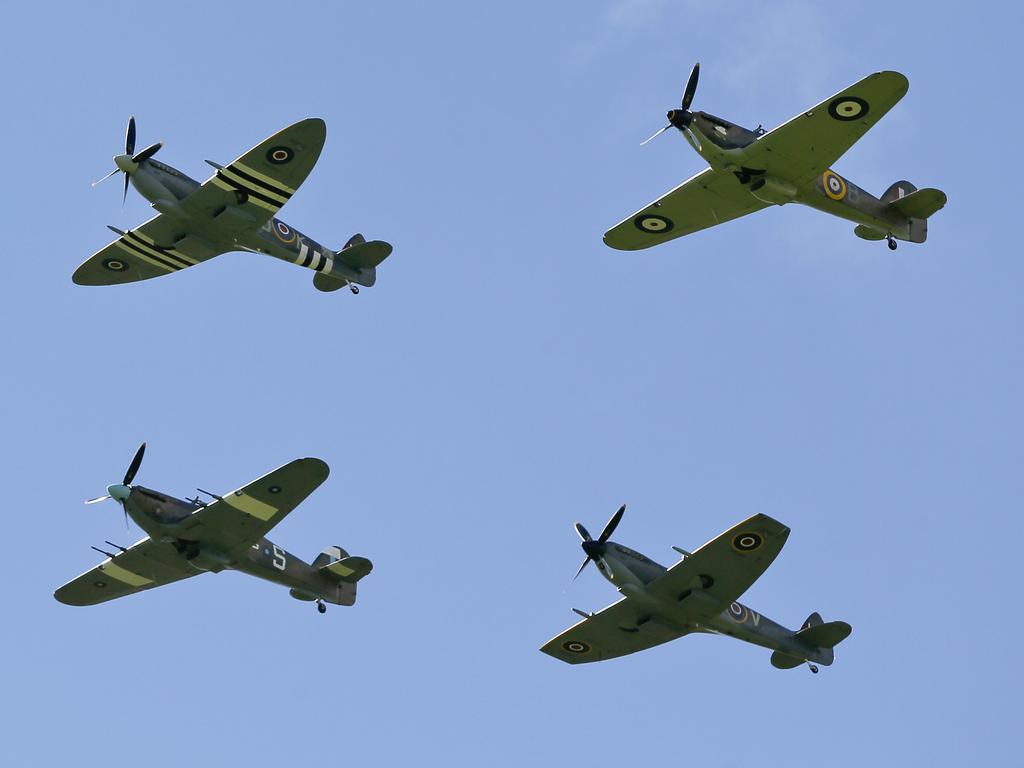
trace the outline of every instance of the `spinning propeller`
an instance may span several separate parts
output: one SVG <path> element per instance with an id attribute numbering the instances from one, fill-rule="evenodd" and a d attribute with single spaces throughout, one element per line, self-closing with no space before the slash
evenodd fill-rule
<path id="1" fill-rule="evenodd" d="M 114 156 L 113 160 L 117 168 L 91 185 L 95 186 L 118 172 L 124 172 L 124 182 L 122 206 L 126 198 L 129 182 L 129 176 L 137 170 L 140 163 L 154 155 L 162 146 L 162 142 L 156 142 L 135 154 L 136 130 L 135 119 L 132 115 L 129 119 L 126 133 L 124 154 Z"/>
<path id="2" fill-rule="evenodd" d="M 681 109 L 674 109 L 667 112 L 669 124 L 641 143 L 642 146 L 672 127 L 678 128 L 696 151 L 700 152 L 700 143 L 696 136 L 689 127 L 694 116 L 689 110 L 696 88 L 699 76 L 700 64 L 696 63 L 693 68 L 686 85 L 681 102 Z"/>
<path id="3" fill-rule="evenodd" d="M 140 467 L 146 446 L 145 441 L 139 448 L 133 458 L 127 470 L 121 483 L 108 486 L 106 495 L 88 500 L 84 503 L 91 504 L 110 499 L 116 499 L 124 508 L 126 527 L 128 527 L 128 516 L 125 502 L 131 491 L 131 483 Z"/>
<path id="4" fill-rule="evenodd" d="M 625 510 L 625 505 L 622 505 L 613 515 L 604 528 L 597 540 L 592 539 L 588 531 L 580 522 L 576 522 L 574 526 L 582 541 L 581 545 L 587 556 L 574 577 L 573 582 L 577 578 L 589 562 L 596 561 L 603 556 L 606 548 L 606 543 L 621 520 Z"/>

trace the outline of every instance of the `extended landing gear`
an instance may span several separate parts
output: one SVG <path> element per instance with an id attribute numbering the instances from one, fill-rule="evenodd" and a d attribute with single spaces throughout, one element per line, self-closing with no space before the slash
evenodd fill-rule
<path id="1" fill-rule="evenodd" d="M 808 662 L 808 666 L 810 670 L 813 674 L 817 674 L 819 671 L 818 667 L 815 664 Z"/>
<path id="2" fill-rule="evenodd" d="M 887 241 L 888 248 L 894 252 L 897 248 L 897 243 L 895 239 L 891 235 L 887 235 L 886 239 Z"/>
<path id="3" fill-rule="evenodd" d="M 349 288 L 352 293 L 356 295 L 359 293 L 359 287 L 353 283 L 349 283 Z"/>
<path id="4" fill-rule="evenodd" d="M 327 608 L 323 601 L 319 599 L 316 600 L 317 607 L 318 613 L 323 614 L 327 612 Z"/>

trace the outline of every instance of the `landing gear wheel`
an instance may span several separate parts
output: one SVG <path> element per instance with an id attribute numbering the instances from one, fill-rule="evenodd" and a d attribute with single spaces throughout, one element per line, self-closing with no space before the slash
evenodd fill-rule
<path id="1" fill-rule="evenodd" d="M 895 251 L 897 248 L 897 242 L 891 235 L 886 238 L 888 247 L 890 250 Z"/>
<path id="2" fill-rule="evenodd" d="M 356 295 L 359 293 L 359 288 L 357 285 L 349 283 L 349 287 L 351 292 Z"/>
<path id="3" fill-rule="evenodd" d="M 811 672 L 815 674 L 817 674 L 819 671 L 818 667 L 815 664 L 809 663 L 809 667 Z"/>
<path id="4" fill-rule="evenodd" d="M 327 608 L 325 604 L 321 600 L 317 600 L 317 609 L 320 614 L 326 613 Z"/>

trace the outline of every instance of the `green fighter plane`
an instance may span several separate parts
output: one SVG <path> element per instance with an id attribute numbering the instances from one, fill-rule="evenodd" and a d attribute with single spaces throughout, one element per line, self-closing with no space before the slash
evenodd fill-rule
<path id="1" fill-rule="evenodd" d="M 323 246 L 273 216 L 292 196 L 314 167 L 326 139 L 326 125 L 319 117 L 302 120 L 277 133 L 225 166 L 206 160 L 216 172 L 202 184 L 153 157 L 163 144 L 158 142 L 135 153 L 136 126 L 134 116 L 128 122 L 124 153 L 113 157 L 116 168 L 94 185 L 121 171 L 124 175 L 123 200 L 130 181 L 159 214 L 135 229 L 125 232 L 109 226 L 119 237 L 82 264 L 73 274 L 73 282 L 82 285 L 107 285 L 139 281 L 179 271 L 226 252 L 239 250 L 269 255 L 314 270 L 314 286 L 321 291 L 334 291 L 347 285 L 353 293 L 376 282 L 376 268 L 392 251 L 391 245 L 382 241 L 367 241 L 357 233 L 337 252 Z"/>
<path id="2" fill-rule="evenodd" d="M 53 596 L 62 603 L 80 606 L 97 604 L 204 573 L 234 569 L 288 587 L 293 598 L 316 602 L 320 614 L 326 612 L 326 603 L 350 606 L 355 603 L 357 582 L 373 569 L 367 558 L 350 556 L 338 546 L 327 548 L 309 565 L 264 537 L 277 524 L 326 479 L 330 471 L 326 463 L 316 458 L 302 458 L 291 462 L 233 492 L 220 496 L 199 489 L 213 500 L 207 504 L 197 497 L 186 502 L 132 483 L 142 461 L 146 443 L 141 444 L 121 483 L 109 486 L 107 495 L 87 501 L 87 505 L 113 498 L 123 506 L 126 523 L 129 515 L 149 536 L 127 548 L 106 541 L 117 553 L 92 547 L 108 558 L 92 569 L 57 589 Z"/>
<path id="3" fill-rule="evenodd" d="M 605 660 L 637 652 L 695 632 L 726 635 L 774 650 L 771 661 L 776 668 L 787 669 L 807 663 L 812 672 L 818 672 L 816 664 L 831 665 L 834 647 L 852 632 L 850 625 L 841 621 L 823 622 L 819 613 L 812 613 L 795 633 L 736 601 L 775 559 L 789 535 L 789 528 L 763 514 L 752 516 L 691 553 L 673 546 L 683 559 L 668 569 L 632 549 L 608 540 L 624 514 L 625 505 L 614 514 L 596 541 L 579 522 L 574 524 L 587 556 L 576 576 L 593 560 L 601 574 L 616 586 L 623 599 L 594 614 L 572 609 L 584 619 L 548 642 L 539 650 L 572 664 Z"/>
<path id="4" fill-rule="evenodd" d="M 632 250 L 647 248 L 776 205 L 799 203 L 856 223 L 854 234 L 866 240 L 886 240 L 890 249 L 896 250 L 896 240 L 924 243 L 927 235 L 927 219 L 946 204 L 946 195 L 938 189 L 917 189 L 908 181 L 896 181 L 878 199 L 829 168 L 901 99 L 908 90 L 908 79 L 898 72 L 886 71 L 874 73 L 770 131 L 747 129 L 703 111 L 689 111 L 699 76 L 699 63 L 693 69 L 683 95 L 681 108 L 668 111 L 668 124 L 647 141 L 674 126 L 711 166 L 607 231 L 603 241 L 613 249 Z"/>

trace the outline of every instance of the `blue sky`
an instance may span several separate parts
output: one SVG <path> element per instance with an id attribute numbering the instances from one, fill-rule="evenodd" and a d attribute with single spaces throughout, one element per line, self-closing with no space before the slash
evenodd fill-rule
<path id="1" fill-rule="evenodd" d="M 779 765 L 801 756 L 840 766 L 1008 761 L 1019 713 L 1021 427 L 1021 267 L 1012 147 L 1024 116 L 1017 96 L 1020 10 L 1011 5 L 853 3 L 834 8 L 810 3 L 625 2 L 313 4 L 100 3 L 10 7 L 0 38 L 7 111 L 7 273 L 2 290 L 6 579 L 0 703 L 9 762 L 98 765 L 142 755 L 152 767 L 224 761 L 521 765 L 577 761 Z M 909 95 L 834 167 L 876 195 L 903 177 L 949 194 L 923 245 L 902 244 L 896 253 L 853 237 L 851 224 L 792 205 L 635 254 L 613 252 L 600 242 L 605 229 L 703 167 L 678 134 L 637 146 L 663 124 L 696 60 L 703 66 L 694 106 L 750 126 L 773 127 L 871 71 L 896 68 L 910 78 Z M 396 245 L 375 286 L 356 296 L 315 292 L 309 272 L 256 254 L 232 254 L 161 280 L 101 290 L 72 285 L 73 268 L 110 239 L 106 223 L 127 229 L 150 215 L 133 191 L 122 211 L 117 180 L 91 188 L 120 149 L 127 116 L 137 116 L 140 147 L 162 139 L 161 160 L 197 177 L 301 117 L 323 116 L 329 136 L 318 165 L 281 217 L 334 248 L 357 231 Z M 150 442 L 138 482 L 176 494 L 230 490 L 297 456 L 321 456 L 332 476 L 271 538 L 307 560 L 332 543 L 375 561 L 355 607 L 318 614 L 276 586 L 229 572 L 92 608 L 74 610 L 51 599 L 53 589 L 98 561 L 88 545 L 132 541 L 115 504 L 81 506 L 121 475 L 140 441 Z M 855 627 L 821 675 L 774 670 L 767 651 L 719 637 L 692 637 L 614 662 L 570 668 L 535 650 L 576 619 L 569 608 L 600 609 L 617 596 L 592 568 L 570 585 L 581 558 L 573 520 L 598 530 L 621 502 L 630 505 L 615 538 L 666 564 L 747 516 L 764 511 L 793 528 L 785 550 L 743 601 L 791 628 L 815 610 Z"/>

